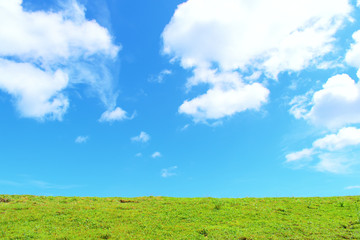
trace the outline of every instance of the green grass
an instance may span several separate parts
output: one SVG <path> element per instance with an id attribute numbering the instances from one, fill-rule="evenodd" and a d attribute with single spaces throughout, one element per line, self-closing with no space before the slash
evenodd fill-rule
<path id="1" fill-rule="evenodd" d="M 73 197 L 47 197 L 23 195 L 22 196 L 0 195 L 0 239 L 137 239 L 302 239 L 360 239 L 360 214 L 358 206 L 360 202 L 360 197 L 302 198 L 254 198 L 232 199 L 150 197 L 132 198 L 95 198 Z"/>

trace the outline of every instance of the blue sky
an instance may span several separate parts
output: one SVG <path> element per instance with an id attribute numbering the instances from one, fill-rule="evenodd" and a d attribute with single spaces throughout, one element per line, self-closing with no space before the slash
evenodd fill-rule
<path id="1" fill-rule="evenodd" d="M 0 0 L 0 193 L 75 196 L 116 196 L 243 197 L 317 196 L 358 195 L 360 187 L 360 35 L 360 3 L 353 0 L 275 0 L 270 2 L 266 0 L 243 1 L 239 0 L 159 0 L 155 1 L 133 0 L 72 0 L 66 1 Z"/>

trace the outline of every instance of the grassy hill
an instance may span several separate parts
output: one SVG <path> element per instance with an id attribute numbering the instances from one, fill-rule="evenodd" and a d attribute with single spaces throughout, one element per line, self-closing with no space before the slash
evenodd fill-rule
<path id="1" fill-rule="evenodd" d="M 0 195 L 0 239 L 146 239 L 360 239 L 360 196 L 344 197 L 316 198 L 254 198 L 232 199 L 197 198 L 142 197 L 138 198 L 47 197 L 23 195 Z"/>

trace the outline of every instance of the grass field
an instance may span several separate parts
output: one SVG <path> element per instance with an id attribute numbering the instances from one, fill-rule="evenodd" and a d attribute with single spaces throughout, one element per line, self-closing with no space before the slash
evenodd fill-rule
<path id="1" fill-rule="evenodd" d="M 313 198 L 253 198 L 231 199 L 197 198 L 142 197 L 138 198 L 47 197 L 23 195 L 0 195 L 0 239 L 146 239 L 360 239 L 360 196 L 347 197 Z"/>

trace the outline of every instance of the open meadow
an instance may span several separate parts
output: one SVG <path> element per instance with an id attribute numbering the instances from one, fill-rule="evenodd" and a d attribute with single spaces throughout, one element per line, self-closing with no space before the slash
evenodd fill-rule
<path id="1" fill-rule="evenodd" d="M 66 197 L 48 197 L 24 195 L 0 195 L 0 239 L 137 239 L 360 239 L 360 211 L 358 207 L 360 200 L 359 196 L 316 198 L 245 198 L 237 199 L 191 198 L 147 197 L 129 198 Z"/>

